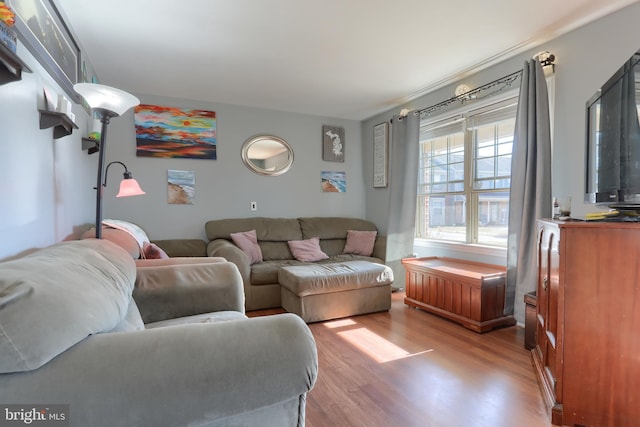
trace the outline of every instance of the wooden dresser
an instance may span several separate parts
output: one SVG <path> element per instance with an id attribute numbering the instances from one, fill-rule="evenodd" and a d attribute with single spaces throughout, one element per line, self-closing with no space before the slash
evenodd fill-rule
<path id="1" fill-rule="evenodd" d="M 532 352 L 532 360 L 553 425 L 622 427 L 640 425 L 640 223 L 584 222 L 543 220 L 538 222 L 538 274 L 536 316 L 537 324 L 536 345 Z"/>

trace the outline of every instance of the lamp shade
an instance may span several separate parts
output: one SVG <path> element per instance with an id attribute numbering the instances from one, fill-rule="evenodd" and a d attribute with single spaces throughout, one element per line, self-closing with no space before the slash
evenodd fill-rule
<path id="1" fill-rule="evenodd" d="M 141 188 L 139 184 L 135 179 L 131 178 L 126 178 L 121 181 L 119 191 L 116 197 L 124 197 L 135 196 L 139 195 L 146 194 Z"/>
<path id="2" fill-rule="evenodd" d="M 128 93 L 118 89 L 100 84 L 88 83 L 78 83 L 73 86 L 75 91 L 83 97 L 89 106 L 93 109 L 105 110 L 113 116 L 119 116 L 140 103 L 138 98 Z"/>

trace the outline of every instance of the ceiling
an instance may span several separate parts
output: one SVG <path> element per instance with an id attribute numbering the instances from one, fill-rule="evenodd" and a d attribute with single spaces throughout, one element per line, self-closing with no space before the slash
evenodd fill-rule
<path id="1" fill-rule="evenodd" d="M 84 0 L 56 0 L 102 83 L 141 95 L 154 95 L 247 106 L 356 120 L 364 120 L 494 63 L 530 49 L 638 0 L 483 0 L 321 0 L 135 0 L 88 1 Z"/>

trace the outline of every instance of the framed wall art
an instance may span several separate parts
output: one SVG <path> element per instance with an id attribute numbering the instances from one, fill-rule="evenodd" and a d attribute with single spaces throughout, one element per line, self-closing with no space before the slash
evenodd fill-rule
<path id="1" fill-rule="evenodd" d="M 142 157 L 177 158 L 217 160 L 217 128 L 215 112 L 196 109 L 189 109 L 141 104 L 134 108 L 137 156 Z"/>
<path id="2" fill-rule="evenodd" d="M 325 192 L 342 193 L 346 192 L 346 172 L 326 171 L 322 171 L 321 174 L 322 191 Z"/>
<path id="3" fill-rule="evenodd" d="M 323 140 L 323 160 L 327 161 L 344 162 L 345 136 L 345 131 L 343 127 L 339 127 L 323 125 L 322 130 Z"/>
<path id="4" fill-rule="evenodd" d="M 80 102 L 80 97 L 73 89 L 73 85 L 79 81 L 80 71 L 80 48 L 74 39 L 70 30 L 63 20 L 62 16 L 52 0 L 7 0 L 8 5 L 12 8 L 16 16 L 14 27 L 21 41 L 73 101 Z"/>
<path id="5" fill-rule="evenodd" d="M 388 184 L 388 153 L 389 149 L 388 145 L 389 138 L 388 134 L 389 126 L 390 125 L 386 122 L 374 126 L 374 144 L 373 175 L 373 187 L 386 187 Z"/>
<path id="6" fill-rule="evenodd" d="M 179 170 L 168 170 L 167 179 L 167 200 L 169 204 L 176 204 L 193 205 L 195 197 L 195 171 Z"/>

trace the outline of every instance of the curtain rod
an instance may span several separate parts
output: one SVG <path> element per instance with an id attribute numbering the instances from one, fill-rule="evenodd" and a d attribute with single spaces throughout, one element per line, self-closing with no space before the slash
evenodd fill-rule
<path id="1" fill-rule="evenodd" d="M 522 74 L 522 70 L 520 70 L 500 78 L 457 96 L 455 96 L 446 100 L 423 109 L 417 110 L 415 114 L 425 117 L 436 111 L 437 111 L 451 104 L 459 101 L 463 104 L 467 101 L 477 99 L 479 99 L 477 95 L 482 92 L 500 85 L 502 86 L 490 93 L 485 95 L 480 99 L 500 92 L 513 84 L 516 80 L 520 78 Z"/>

